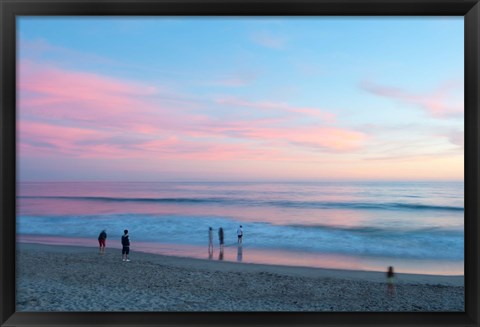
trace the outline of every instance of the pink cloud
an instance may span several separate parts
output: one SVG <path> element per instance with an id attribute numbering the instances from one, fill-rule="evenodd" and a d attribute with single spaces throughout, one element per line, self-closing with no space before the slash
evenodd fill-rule
<path id="1" fill-rule="evenodd" d="M 94 101 L 97 103 L 118 105 L 124 104 L 125 97 L 131 95 L 142 96 L 155 94 L 155 89 L 151 86 L 145 86 L 138 84 L 124 82 L 111 78 L 92 73 L 69 71 L 62 70 L 53 66 L 41 66 L 29 61 L 23 61 L 19 66 L 20 76 L 18 86 L 21 90 L 35 93 L 45 94 L 68 101 Z"/>
<path id="2" fill-rule="evenodd" d="M 157 99 L 158 91 L 154 86 L 128 81 L 114 79 L 97 74 L 64 70 L 48 65 L 41 65 L 27 61 L 22 61 L 19 66 L 19 78 L 18 82 L 19 98 L 18 106 L 21 117 L 35 117 L 42 120 L 48 119 L 85 128 L 99 129 L 114 128 L 126 130 L 142 130 L 151 132 L 161 126 L 170 126 L 174 129 L 182 121 L 172 116 L 172 112 L 176 112 L 176 106 Z"/>
<path id="3" fill-rule="evenodd" d="M 263 140 L 268 140 L 278 142 L 280 141 L 294 145 L 297 145 L 318 150 L 323 150 L 340 152 L 356 150 L 361 147 L 363 143 L 367 140 L 367 136 L 363 133 L 339 128 L 323 128 L 325 127 L 313 128 L 303 128 L 298 130 L 294 129 L 271 128 L 267 128 L 252 130 L 246 133 L 247 137 Z"/>
<path id="4" fill-rule="evenodd" d="M 454 144 L 463 147 L 464 145 L 464 133 L 462 132 L 451 132 L 448 137 L 449 137 L 449 141 Z"/>
<path id="5" fill-rule="evenodd" d="M 143 143 L 137 148 L 142 154 L 153 154 L 160 155 L 162 159 L 175 160 L 180 159 L 194 162 L 203 161 L 247 160 L 278 160 L 282 153 L 279 149 L 271 148 L 260 148 L 256 146 L 252 146 L 242 143 L 232 143 L 221 139 L 214 141 L 205 141 L 187 140 L 174 136 L 160 140 L 158 139 Z"/>
<path id="6" fill-rule="evenodd" d="M 208 104 L 185 102 L 175 105 L 162 100 L 163 89 L 158 90 L 151 85 L 125 80 L 115 79 L 98 74 L 64 70 L 50 65 L 40 65 L 33 62 L 21 62 L 19 67 L 20 77 L 18 81 L 19 97 L 19 148 L 22 155 L 39 156 L 57 155 L 79 158 L 134 158 L 156 162 L 164 160 L 203 160 L 207 161 L 222 160 L 311 160 L 300 153 L 345 152 L 358 150 L 367 138 L 365 134 L 345 128 L 325 127 L 325 123 L 331 124 L 336 121 L 335 115 L 317 108 L 297 107 L 284 103 L 266 101 L 251 102 L 233 98 L 226 98 L 213 102 L 228 112 L 233 107 L 247 107 L 248 111 L 234 110 L 233 115 L 221 118 L 207 114 Z M 259 117 L 261 111 L 274 112 L 278 117 Z M 178 99 L 192 99 L 189 95 L 174 94 Z M 308 122 L 292 124 L 292 120 L 306 118 Z"/>
<path id="7" fill-rule="evenodd" d="M 334 123 L 336 119 L 336 115 L 332 113 L 317 108 L 301 107 L 292 106 L 286 103 L 278 102 L 261 101 L 257 102 L 248 101 L 236 98 L 229 97 L 227 98 L 220 98 L 216 100 L 216 102 L 223 105 L 241 107 L 251 108 L 251 109 L 268 111 L 278 113 L 281 115 L 290 114 L 287 116 L 285 116 L 285 120 L 289 121 L 293 118 L 298 118 L 303 115 L 310 118 L 316 118 L 321 120 L 326 123 Z M 293 113 L 295 116 L 290 115 Z"/>
<path id="8" fill-rule="evenodd" d="M 177 159 L 197 161 L 202 160 L 210 161 L 221 160 L 271 158 L 272 153 L 279 152 L 271 149 L 267 151 L 251 148 L 243 144 L 228 144 L 223 140 L 204 142 L 188 141 L 175 136 L 166 137 L 162 139 L 142 140 L 129 144 L 112 142 L 113 135 L 109 132 L 63 126 L 46 123 L 40 123 L 23 120 L 18 122 L 17 126 L 19 138 L 18 147 L 22 156 L 28 156 L 41 157 L 55 155 L 82 158 L 142 158 L 153 161 L 171 159 Z"/>
<path id="9" fill-rule="evenodd" d="M 463 98 L 462 94 L 463 90 L 463 84 L 454 82 L 446 83 L 429 93 L 425 94 L 417 94 L 397 88 L 381 86 L 370 82 L 362 82 L 360 85 L 361 88 L 373 94 L 384 97 L 390 98 L 403 103 L 412 104 L 421 108 L 434 118 L 462 117 L 464 111 Z"/>
<path id="10" fill-rule="evenodd" d="M 101 131 L 90 129 L 58 125 L 50 123 L 42 123 L 25 120 L 21 120 L 17 122 L 18 138 L 17 145 L 22 156 L 44 157 L 54 155 L 81 158 L 126 158 L 134 156 L 138 156 L 138 151 L 126 144 L 112 142 L 112 139 L 115 135 L 107 131 Z"/>
<path id="11" fill-rule="evenodd" d="M 448 139 L 449 142 L 454 145 L 458 146 L 462 148 L 464 147 L 464 132 L 459 130 L 457 130 L 443 131 L 443 130 L 438 132 L 437 137 L 442 137 Z"/>
<path id="12" fill-rule="evenodd" d="M 41 123 L 22 120 L 17 121 L 17 127 L 19 139 L 19 145 L 21 150 L 29 150 L 22 154 L 35 155 L 39 155 L 60 154 L 77 156 L 82 155 L 83 152 L 81 148 L 75 145 L 76 142 L 92 139 L 99 139 L 106 135 L 97 131 L 71 127 L 60 126 L 47 123 Z"/>
<path id="13" fill-rule="evenodd" d="M 289 126 L 275 126 L 275 124 L 269 124 L 265 125 L 262 120 L 248 122 L 210 123 L 204 132 L 197 131 L 195 135 L 199 137 L 205 137 L 213 135 L 218 137 L 233 138 L 253 141 L 266 147 L 273 148 L 284 149 L 291 146 L 310 149 L 310 150 L 333 152 L 344 152 L 357 150 L 367 141 L 368 137 L 365 133 L 345 128 L 314 126 L 293 127 Z"/>

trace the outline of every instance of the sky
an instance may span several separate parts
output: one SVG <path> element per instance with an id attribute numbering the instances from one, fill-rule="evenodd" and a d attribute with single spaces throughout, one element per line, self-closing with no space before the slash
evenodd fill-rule
<path id="1" fill-rule="evenodd" d="M 314 181 L 319 180 L 464 181 L 464 51 L 464 17 L 82 17 L 25 17 L 17 17 L 17 180 L 22 181 Z"/>

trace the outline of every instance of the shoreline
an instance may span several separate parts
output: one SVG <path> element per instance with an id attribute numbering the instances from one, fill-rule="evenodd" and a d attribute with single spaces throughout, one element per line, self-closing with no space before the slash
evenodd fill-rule
<path id="1" fill-rule="evenodd" d="M 375 282 L 383 282 L 387 272 L 326 268 L 252 263 L 244 262 L 222 261 L 215 259 L 208 259 L 194 258 L 137 251 L 131 251 L 130 255 L 130 259 L 135 260 L 147 260 L 151 262 L 167 264 L 178 267 L 186 267 L 195 266 L 199 268 L 210 269 L 220 269 L 223 271 L 235 271 L 253 272 L 264 271 L 292 276 L 313 277 L 340 278 L 352 280 L 361 280 Z M 433 284 L 451 286 L 464 286 L 464 276 L 453 275 L 416 274 L 406 273 L 395 273 L 396 277 L 396 283 L 401 284 L 415 283 L 418 284 Z M 36 243 L 25 243 L 21 242 L 16 244 L 21 248 L 26 249 L 38 249 L 42 248 L 48 252 L 67 253 L 97 253 L 99 248 L 91 246 L 61 245 L 52 245 Z M 116 255 L 121 259 L 121 250 L 116 248 L 112 248 L 105 250 L 110 254 Z"/>
<path id="2" fill-rule="evenodd" d="M 97 248 L 91 247 L 43 245 L 28 243 L 17 243 L 17 311 L 186 311 L 277 311 L 300 312 L 308 311 L 321 312 L 332 311 L 405 312 L 420 311 L 425 312 L 464 311 L 464 297 L 463 276 L 444 276 L 405 274 L 396 274 L 396 296 L 387 295 L 385 273 L 377 272 L 282 266 L 242 263 L 177 257 L 138 252 L 131 253 L 131 262 L 122 262 L 120 252 L 115 249 L 108 250 L 104 255 L 99 255 Z"/>
<path id="3" fill-rule="evenodd" d="M 207 246 L 203 247 L 192 245 L 145 242 L 135 241 L 131 249 L 134 254 L 140 252 L 160 255 L 205 260 L 211 261 L 220 260 L 227 262 L 286 266 L 291 267 L 314 268 L 346 271 L 364 271 L 385 273 L 388 266 L 393 266 L 396 273 L 419 275 L 450 276 L 463 276 L 463 261 L 453 262 L 414 259 L 410 259 L 356 256 L 349 255 L 296 252 L 286 250 L 260 249 L 252 248 L 247 245 L 239 247 L 235 244 L 225 246 L 224 255 L 220 257 L 218 248 L 214 246 L 214 253 L 210 256 L 207 252 Z M 98 247 L 97 238 L 80 238 L 19 234 L 17 238 L 17 243 L 29 243 L 65 246 Z M 107 250 L 122 251 L 119 242 L 107 240 Z"/>

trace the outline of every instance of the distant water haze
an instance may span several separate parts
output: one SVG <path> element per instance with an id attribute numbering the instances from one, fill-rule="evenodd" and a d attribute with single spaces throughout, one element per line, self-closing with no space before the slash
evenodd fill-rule
<path id="1" fill-rule="evenodd" d="M 463 275 L 464 251 L 464 202 L 462 182 L 344 182 L 274 183 L 185 182 L 173 183 L 79 182 L 22 182 L 18 184 L 17 205 L 17 233 L 19 241 L 67 244 L 96 245 L 96 238 L 102 229 L 108 229 L 107 247 L 119 247 L 119 239 L 123 229 L 129 229 L 132 240 L 132 247 L 142 251 L 207 259 L 208 227 L 214 227 L 215 260 L 218 253 L 218 227 L 224 227 L 226 248 L 223 260 L 276 264 L 348 269 L 381 270 L 393 264 L 397 271 L 436 274 L 448 274 Z M 237 252 L 236 230 L 240 224 L 244 228 L 244 239 L 241 256 Z"/>

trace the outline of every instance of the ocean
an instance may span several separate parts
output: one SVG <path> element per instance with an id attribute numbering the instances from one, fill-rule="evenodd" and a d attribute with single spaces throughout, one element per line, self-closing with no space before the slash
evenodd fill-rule
<path id="1" fill-rule="evenodd" d="M 141 251 L 205 259 L 300 266 L 382 271 L 392 264 L 397 272 L 421 273 L 443 275 L 464 275 L 464 182 L 298 182 L 284 183 L 238 182 L 18 182 L 17 187 L 17 240 L 21 242 L 97 246 L 97 237 L 101 230 L 107 229 L 107 250 L 118 251 L 123 230 L 128 228 L 132 244 L 132 261 L 135 251 Z M 217 231 L 221 226 L 225 232 L 225 252 L 219 254 Z M 208 254 L 208 227 L 214 228 L 214 254 Z M 242 246 L 238 247 L 236 232 L 239 225 L 243 225 L 244 237 Z"/>

